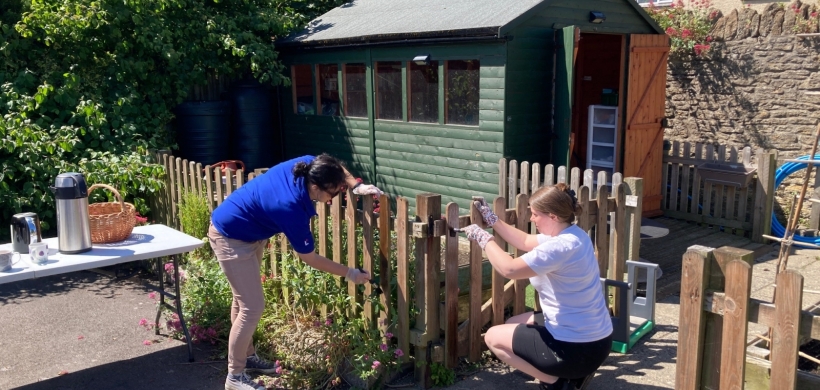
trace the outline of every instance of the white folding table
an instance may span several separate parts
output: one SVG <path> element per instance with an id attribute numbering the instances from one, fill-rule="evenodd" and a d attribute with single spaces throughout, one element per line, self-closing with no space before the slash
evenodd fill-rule
<path id="1" fill-rule="evenodd" d="M 0 273 L 0 284 L 102 267 L 140 260 L 154 259 L 159 277 L 160 304 L 157 309 L 155 324 L 156 333 L 159 334 L 159 321 L 163 307 L 167 307 L 176 312 L 179 317 L 188 348 L 190 362 L 194 360 L 191 339 L 183 317 L 179 288 L 179 266 L 178 255 L 203 247 L 203 241 L 164 225 L 135 226 L 131 235 L 124 241 L 107 244 L 94 244 L 90 251 L 77 254 L 59 254 L 57 237 L 42 240 L 48 244 L 49 252 L 47 263 L 40 265 L 30 263 L 29 254 L 23 254 L 19 257 L 15 256 L 15 260 L 19 260 L 10 270 Z M 164 286 L 164 278 L 163 257 L 170 257 L 173 263 L 174 275 L 174 293 L 166 292 Z M 172 299 L 176 305 L 172 306 L 165 302 L 165 297 Z M 12 244 L 2 244 L 0 249 L 12 249 Z"/>

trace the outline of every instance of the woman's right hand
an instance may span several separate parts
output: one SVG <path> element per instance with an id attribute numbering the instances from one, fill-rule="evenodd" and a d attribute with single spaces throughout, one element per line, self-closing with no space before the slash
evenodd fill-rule
<path id="1" fill-rule="evenodd" d="M 498 220 L 497 215 L 493 212 L 491 208 L 483 197 L 474 197 L 474 204 L 477 210 L 479 210 L 485 223 L 489 226 L 493 226 Z"/>
<path id="2" fill-rule="evenodd" d="M 365 271 L 353 268 L 349 268 L 345 277 L 349 281 L 355 284 L 361 284 L 365 283 L 370 279 L 370 275 Z"/>

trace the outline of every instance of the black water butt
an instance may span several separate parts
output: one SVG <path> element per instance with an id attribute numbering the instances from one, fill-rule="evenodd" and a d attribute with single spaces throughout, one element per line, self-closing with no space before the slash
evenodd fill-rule
<path id="1" fill-rule="evenodd" d="M 231 137 L 230 117 L 231 105 L 230 101 L 222 100 L 215 101 L 199 101 L 183 102 L 174 109 L 175 116 L 174 125 L 177 143 L 179 147 L 178 156 L 182 158 L 208 165 L 221 161 L 230 159 L 231 153 L 229 146 Z"/>
<path id="2" fill-rule="evenodd" d="M 274 122 L 272 94 L 272 89 L 264 86 L 254 79 L 246 79 L 235 84 L 230 91 L 230 97 L 232 112 L 232 124 L 233 128 L 231 144 L 233 158 L 243 161 L 248 171 L 260 168 L 268 168 L 276 163 L 276 157 L 274 141 Z"/>

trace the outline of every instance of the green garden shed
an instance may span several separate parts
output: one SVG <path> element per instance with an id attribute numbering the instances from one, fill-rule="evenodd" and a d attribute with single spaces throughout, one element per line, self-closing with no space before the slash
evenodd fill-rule
<path id="1" fill-rule="evenodd" d="M 391 194 L 407 196 L 412 203 L 418 192 L 442 193 L 442 205 L 454 200 L 464 208 L 472 195 L 496 196 L 498 189 L 498 159 L 503 158 L 616 172 L 644 178 L 644 211 L 660 210 L 661 159 L 668 37 L 634 0 L 356 0 L 336 8 L 312 21 L 306 29 L 275 41 L 290 74 L 292 86 L 280 90 L 281 122 L 285 157 L 328 152 L 347 161 L 353 170 Z"/>

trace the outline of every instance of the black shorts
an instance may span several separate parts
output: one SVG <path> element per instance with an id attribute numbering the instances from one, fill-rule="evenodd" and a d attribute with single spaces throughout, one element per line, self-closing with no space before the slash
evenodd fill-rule
<path id="1" fill-rule="evenodd" d="M 544 315 L 540 312 L 535 312 L 534 317 L 536 324 L 521 324 L 514 330 L 512 344 L 514 354 L 523 359 L 543 373 L 553 376 L 572 379 L 586 376 L 596 371 L 608 356 L 612 346 L 612 335 L 608 336 L 598 341 L 577 343 L 556 340 L 544 326 Z"/>

